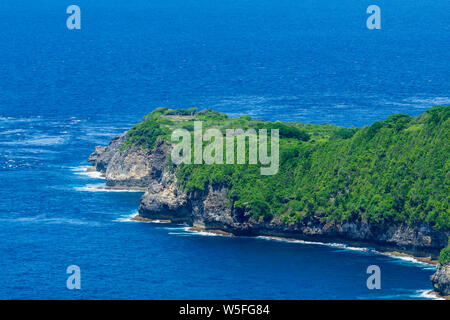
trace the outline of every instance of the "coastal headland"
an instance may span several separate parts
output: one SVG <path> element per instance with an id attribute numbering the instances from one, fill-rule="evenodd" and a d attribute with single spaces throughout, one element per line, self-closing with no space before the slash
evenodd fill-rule
<path id="1" fill-rule="evenodd" d="M 450 295 L 450 275 L 448 245 L 450 233 L 450 215 L 448 206 L 450 142 L 448 135 L 450 131 L 450 106 L 436 106 L 416 117 L 403 114 L 392 115 L 385 120 L 360 128 L 346 128 L 327 124 L 317 125 L 294 122 L 271 122 L 244 116 L 233 118 L 213 110 L 177 109 L 159 108 L 148 114 L 142 121 L 118 137 L 113 138 L 108 146 L 98 146 L 88 159 L 95 169 L 105 175 L 107 188 L 146 190 L 139 203 L 138 221 L 155 221 L 187 224 L 195 231 L 207 231 L 230 236 L 261 236 L 298 240 L 342 243 L 365 247 L 369 246 L 383 252 L 411 255 L 422 261 L 437 264 L 437 272 L 431 279 L 436 292 L 445 297 Z M 203 128 L 213 128 L 221 132 L 230 129 L 240 129 L 251 139 L 251 130 L 277 130 L 279 134 L 279 169 L 275 175 L 260 175 L 260 165 L 253 163 L 223 164 L 173 163 L 171 153 L 176 144 L 170 137 L 175 130 L 183 129 L 194 134 L 194 121 L 202 121 Z M 201 141 L 206 148 L 212 141 Z M 246 160 L 250 155 L 246 149 Z"/>

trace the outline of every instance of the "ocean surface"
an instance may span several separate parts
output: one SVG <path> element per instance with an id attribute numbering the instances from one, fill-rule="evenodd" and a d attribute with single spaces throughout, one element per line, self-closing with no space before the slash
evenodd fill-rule
<path id="1" fill-rule="evenodd" d="M 186 226 L 132 222 L 129 218 L 136 213 L 141 192 L 109 192 L 96 190 L 104 181 L 98 175 L 85 172 L 88 157 L 96 145 L 106 144 L 157 106 L 213 108 L 235 116 L 246 114 L 263 119 L 362 126 L 399 112 L 417 115 L 436 104 L 450 104 L 450 1 L 377 1 L 382 13 L 382 30 L 366 29 L 366 9 L 373 1 L 349 0 L 332 1 L 254 0 L 225 1 L 187 0 L 74 1 L 82 11 L 82 30 L 67 30 L 66 2 L 57 0 L 25 1 L 4 0 L 0 4 L 0 299 L 412 299 L 427 299 L 434 266 L 380 254 L 370 249 L 298 242 L 290 243 L 262 238 L 233 238 L 186 231 Z M 381 269 L 381 290 L 368 290 L 366 268 L 377 264 Z M 81 290 L 68 290 L 66 268 L 77 264 L 81 270 Z"/>

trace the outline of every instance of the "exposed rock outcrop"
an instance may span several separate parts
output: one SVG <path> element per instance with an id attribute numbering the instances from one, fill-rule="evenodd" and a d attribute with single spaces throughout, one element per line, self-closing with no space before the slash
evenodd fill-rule
<path id="1" fill-rule="evenodd" d="M 97 146 L 94 151 L 90 156 L 88 160 L 94 166 L 96 170 L 105 174 L 107 187 L 115 187 L 146 188 L 156 181 L 159 181 L 162 176 L 165 165 L 171 148 L 171 144 L 162 140 L 157 140 L 154 148 L 150 150 L 140 148 L 130 147 L 121 150 L 126 140 L 126 132 L 121 135 L 112 139 L 108 146 Z"/>
<path id="2" fill-rule="evenodd" d="M 446 264 L 446 265 L 439 264 L 437 267 L 436 273 L 431 276 L 431 281 L 435 290 L 439 295 L 444 296 L 450 296 L 450 264 Z"/>
<path id="3" fill-rule="evenodd" d="M 94 151 L 89 157 L 88 161 L 95 166 L 96 170 L 103 173 L 106 173 L 107 168 L 111 160 L 118 151 L 120 151 L 121 147 L 124 145 L 126 137 L 126 131 L 118 137 L 113 138 L 110 142 L 108 146 L 97 146 Z"/>
<path id="4" fill-rule="evenodd" d="M 155 179 L 149 186 L 147 191 L 140 200 L 139 209 L 139 215 L 144 218 L 155 220 L 168 220 L 179 223 L 191 223 L 193 222 L 187 200 L 187 194 L 178 188 L 175 175 L 165 171 L 160 179 Z"/>
<path id="5" fill-rule="evenodd" d="M 162 140 L 158 140 L 154 149 L 150 150 L 132 147 L 126 148 L 125 150 L 116 152 L 109 162 L 106 171 L 106 182 L 107 186 L 138 187 L 142 187 L 146 188 L 156 181 L 159 181 L 163 173 L 164 166 L 165 166 L 171 145 L 169 143 Z"/>

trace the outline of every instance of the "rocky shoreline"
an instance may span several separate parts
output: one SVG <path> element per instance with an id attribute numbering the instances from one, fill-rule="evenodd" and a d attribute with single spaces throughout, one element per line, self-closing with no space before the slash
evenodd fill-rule
<path id="1" fill-rule="evenodd" d="M 443 265 L 438 263 L 436 273 L 432 275 L 431 279 L 435 292 L 437 292 L 438 296 L 442 297 L 448 300 L 450 300 L 450 264 Z"/>
<path id="2" fill-rule="evenodd" d="M 219 185 L 209 186 L 208 190 L 187 193 L 178 185 L 175 173 L 176 168 L 168 161 L 172 145 L 165 140 L 157 140 L 155 147 L 151 150 L 132 147 L 121 150 L 126 138 L 126 132 L 120 136 L 112 139 L 108 146 L 98 146 L 90 156 L 89 161 L 95 169 L 105 176 L 107 188 L 146 190 L 140 200 L 137 221 L 151 221 L 179 223 L 192 226 L 192 231 L 202 231 L 215 232 L 222 235 L 251 236 L 264 236 L 290 240 L 300 240 L 320 242 L 338 242 L 360 247 L 372 247 L 378 251 L 413 256 L 420 261 L 435 263 L 439 250 L 446 246 L 450 234 L 433 228 L 425 223 L 413 227 L 405 224 L 393 225 L 371 225 L 360 222 L 348 222 L 342 223 L 321 221 L 320 217 L 312 217 L 300 223 L 285 223 L 275 217 L 271 220 L 255 219 L 246 211 L 236 208 L 227 196 L 226 187 Z M 436 292 L 443 296 L 449 296 L 450 267 L 438 265 L 436 274 L 431 279 Z"/>

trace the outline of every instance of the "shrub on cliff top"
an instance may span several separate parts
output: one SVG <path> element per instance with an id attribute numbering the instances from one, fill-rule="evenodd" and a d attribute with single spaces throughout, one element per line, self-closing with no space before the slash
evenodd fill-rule
<path id="1" fill-rule="evenodd" d="M 449 240 L 449 245 L 445 248 L 441 250 L 439 258 L 439 263 L 443 265 L 450 263 L 450 242 Z"/>
<path id="2" fill-rule="evenodd" d="M 121 152 L 131 146 L 140 147 L 146 149 L 152 149 L 155 145 L 157 138 L 167 133 L 169 131 L 165 128 L 163 128 L 157 120 L 157 116 L 154 115 L 157 113 L 153 113 L 146 116 L 143 121 L 137 124 L 130 129 L 127 133 L 125 144 L 121 147 Z"/>

